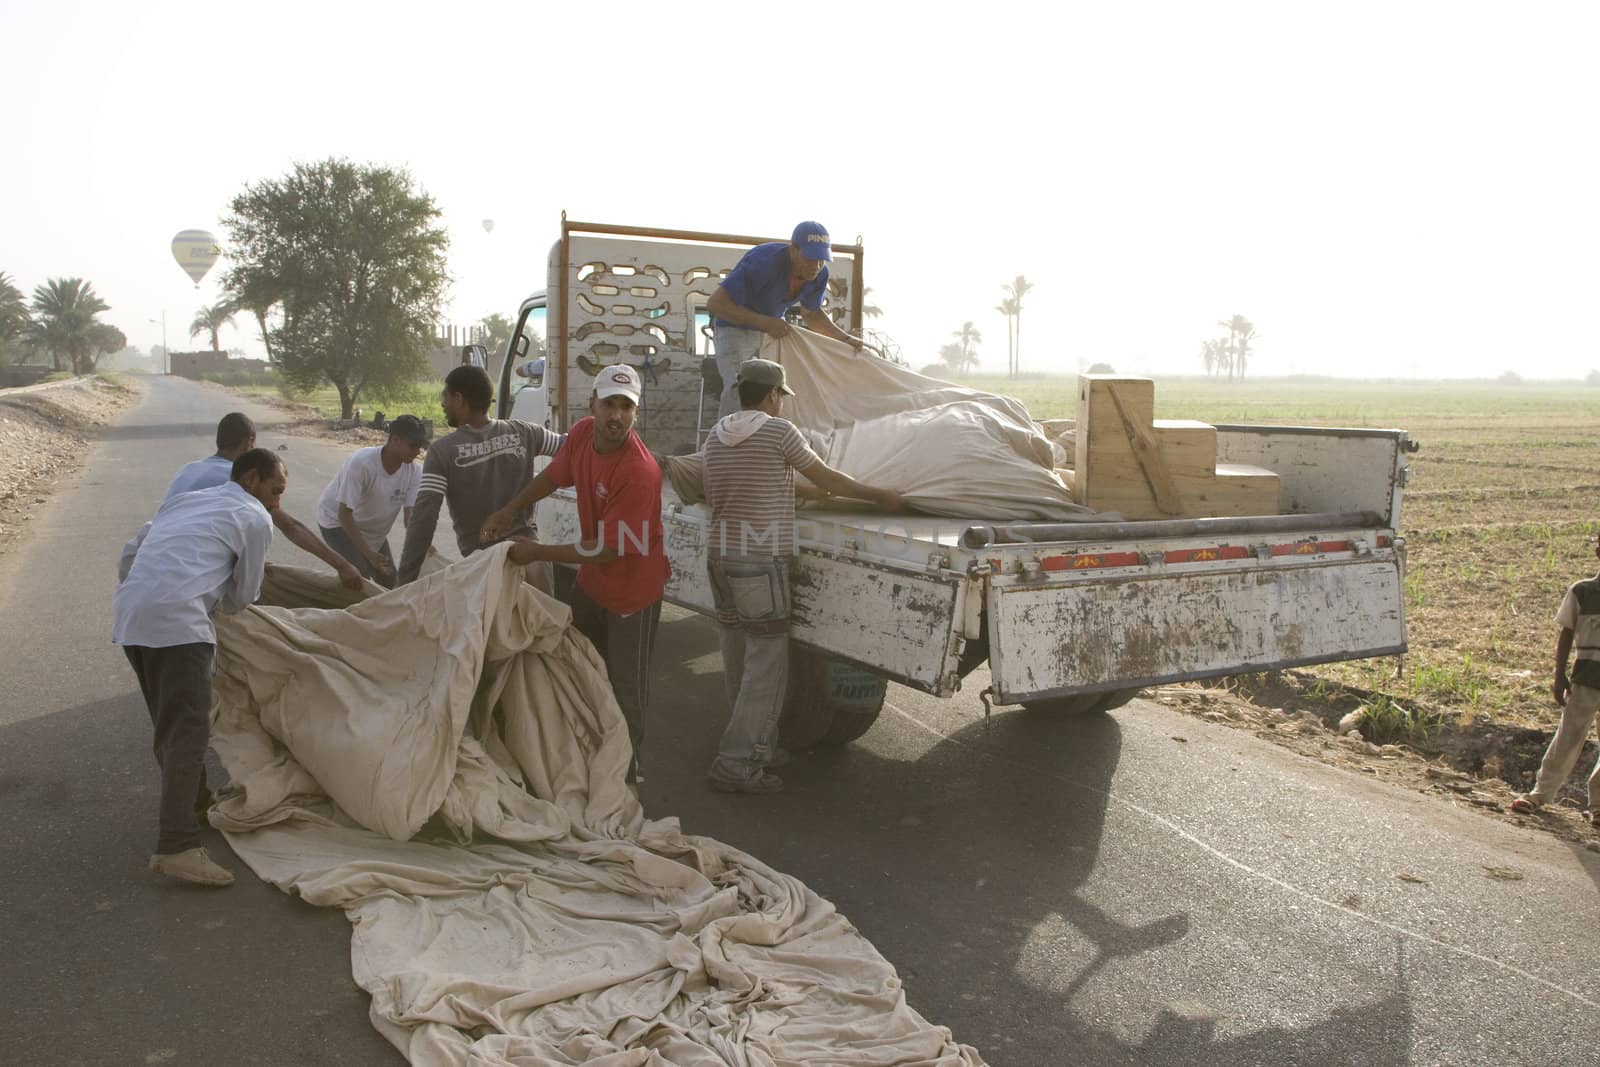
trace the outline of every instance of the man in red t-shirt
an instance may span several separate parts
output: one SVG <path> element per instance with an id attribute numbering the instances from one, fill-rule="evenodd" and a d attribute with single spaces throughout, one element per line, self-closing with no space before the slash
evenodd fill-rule
<path id="1" fill-rule="evenodd" d="M 634 754 L 627 781 L 642 781 L 639 765 L 649 693 L 649 666 L 669 565 L 665 557 L 661 523 L 661 469 L 633 429 L 642 386 L 637 371 L 625 364 L 602 368 L 589 403 L 590 416 L 576 423 L 552 461 L 509 503 L 486 519 L 479 534 L 481 545 L 503 538 L 514 526 L 517 515 L 559 488 L 573 487 L 576 491 L 582 541 L 567 545 L 538 545 L 528 541 L 519 547 L 519 561 L 543 560 L 580 565 L 573 595 L 573 624 L 592 642 L 606 662 L 609 679 L 628 726 Z"/>

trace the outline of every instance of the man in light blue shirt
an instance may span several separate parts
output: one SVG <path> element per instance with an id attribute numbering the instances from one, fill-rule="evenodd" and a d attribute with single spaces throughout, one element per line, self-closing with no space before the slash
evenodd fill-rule
<path id="1" fill-rule="evenodd" d="M 790 242 L 772 242 L 758 245 L 745 254 L 708 300 L 706 308 L 712 319 L 715 356 L 723 384 L 718 413 L 719 419 L 741 410 L 735 392 L 738 365 L 758 355 L 763 337 L 782 338 L 790 329 L 784 317 L 789 307 L 799 304 L 804 325 L 810 330 L 853 345 L 859 351 L 866 343 L 840 329 L 821 308 L 827 289 L 832 242 L 825 227 L 811 220 L 796 225 Z"/>
<path id="2" fill-rule="evenodd" d="M 120 583 L 115 594 L 113 641 L 122 647 L 137 677 L 154 727 L 154 751 L 161 771 L 160 834 L 149 867 L 160 874 L 203 885 L 225 886 L 234 882 L 232 873 L 211 860 L 200 843 L 195 811 L 208 803 L 203 760 L 209 741 L 211 678 L 216 637 L 212 616 L 215 611 L 235 612 L 251 605 L 259 594 L 273 529 L 270 513 L 277 508 L 287 482 L 287 470 L 274 452 L 252 448 L 233 461 L 230 480 L 220 486 L 179 494 L 166 501 L 156 516 L 123 551 Z"/>
<path id="3" fill-rule="evenodd" d="M 219 421 L 216 432 L 217 453 L 187 464 L 178 471 L 165 493 L 163 504 L 179 494 L 222 485 L 230 481 L 232 464 L 240 454 L 255 447 L 256 434 L 252 419 L 240 412 L 230 412 Z M 362 574 L 358 568 L 328 546 L 306 526 L 280 507 L 273 510 L 272 521 L 291 543 L 322 560 L 335 570 L 344 586 L 351 589 L 362 589 Z"/>

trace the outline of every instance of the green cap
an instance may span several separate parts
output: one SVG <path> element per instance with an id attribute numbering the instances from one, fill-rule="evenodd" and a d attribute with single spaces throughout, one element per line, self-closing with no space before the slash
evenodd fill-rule
<path id="1" fill-rule="evenodd" d="M 782 394 L 792 396 L 796 394 L 786 385 L 784 368 L 780 363 L 758 358 L 753 358 L 741 364 L 737 374 L 736 383 L 747 382 L 777 387 Z"/>

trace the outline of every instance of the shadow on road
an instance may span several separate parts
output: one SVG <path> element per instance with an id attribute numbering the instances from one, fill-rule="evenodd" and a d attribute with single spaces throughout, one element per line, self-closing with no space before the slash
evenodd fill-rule
<path id="1" fill-rule="evenodd" d="M 1235 967 L 1234 983 L 1252 984 L 1252 960 L 1222 958 L 1245 947 L 1195 929 L 1192 915 L 1169 909 L 1161 893 L 1118 893 L 1129 872 L 1125 846 L 1114 876 L 1098 878 L 1107 807 L 1123 741 L 1115 715 L 1067 717 L 1008 712 L 962 727 L 918 752 L 885 752 L 902 734 L 883 720 L 873 729 L 895 737 L 799 757 L 782 772 L 790 788 L 774 797 L 725 797 L 708 793 L 701 779 L 725 719 L 713 628 L 695 618 L 664 625 L 657 655 L 658 683 L 693 720 L 664 724 L 655 736 L 672 747 L 671 759 L 654 758 L 645 798 L 650 814 L 679 814 L 687 830 L 718 836 L 799 877 L 838 906 L 900 968 L 912 1004 L 982 1051 L 993 1064 L 1176 1064 L 1226 1067 L 1294 1063 L 1404 1064 L 1410 1062 L 1413 1004 L 1398 969 L 1392 992 L 1371 991 L 1318 1012 L 1317 1022 L 1291 1027 L 1264 1024 L 1292 1013 L 1263 1002 L 1259 1018 L 1231 1009 L 1225 1019 L 1195 1007 L 1214 991 L 1167 992 L 1190 972 Z M 1186 875 L 1161 858 L 1142 865 L 1149 875 L 1180 885 Z M 659 801 L 654 770 L 663 770 Z M 1282 975 L 1260 979 L 1269 990 Z"/>

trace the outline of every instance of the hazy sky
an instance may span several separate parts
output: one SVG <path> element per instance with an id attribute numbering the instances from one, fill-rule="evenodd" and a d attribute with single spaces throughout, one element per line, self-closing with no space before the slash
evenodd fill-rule
<path id="1" fill-rule="evenodd" d="M 50 276 L 86 276 L 113 309 L 105 316 L 143 348 L 160 341 L 163 311 L 172 348 L 182 348 L 197 305 L 216 299 L 218 267 L 197 292 L 170 257 L 170 237 L 189 227 L 213 229 L 242 185 L 330 155 L 406 167 L 439 204 L 451 236 L 452 322 L 506 312 L 538 287 L 560 218 L 782 236 L 802 217 L 822 220 L 838 239 L 864 238 L 867 276 L 885 331 L 921 366 L 965 319 L 982 329 L 985 367 L 1005 366 L 1000 284 L 1021 272 L 1036 284 L 1024 308 L 1023 368 L 1064 373 L 1102 359 L 1124 372 L 1198 372 L 1200 343 L 1235 311 L 1258 325 L 1255 372 L 1373 375 L 1575 377 L 1600 364 L 1594 305 L 1600 274 L 1600 137 L 1596 136 L 1600 8 L 1592 4 L 872 3 L 786 5 L 781 17 L 754 3 L 405 4 L 0 2 L 0 87 L 7 144 L 0 182 L 0 265 L 27 293 Z M 261 354 L 251 323 L 222 339 Z"/>

